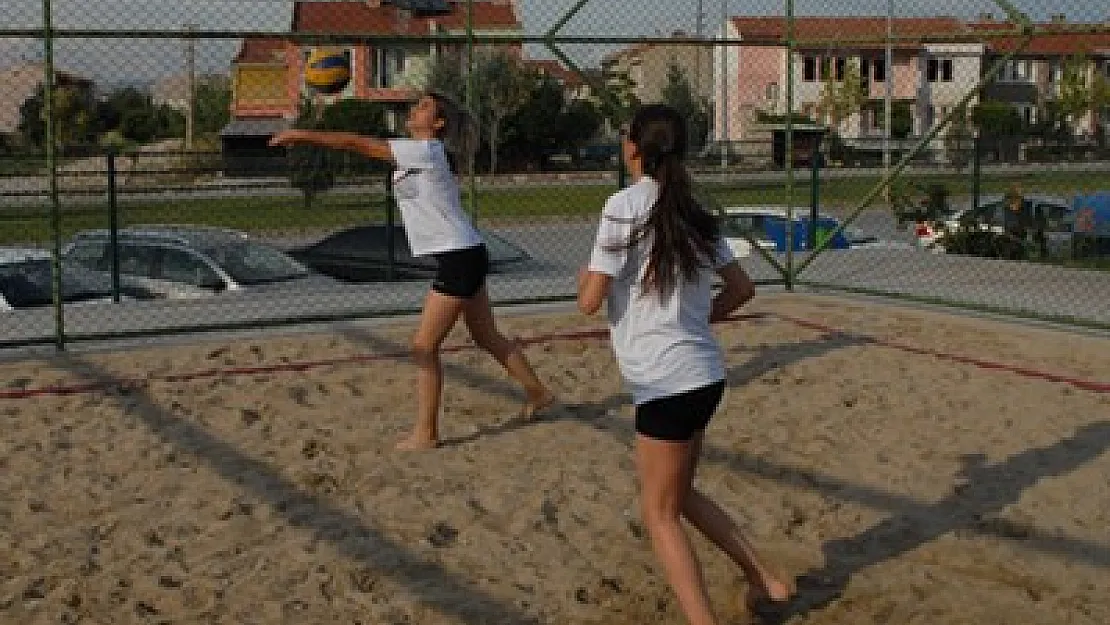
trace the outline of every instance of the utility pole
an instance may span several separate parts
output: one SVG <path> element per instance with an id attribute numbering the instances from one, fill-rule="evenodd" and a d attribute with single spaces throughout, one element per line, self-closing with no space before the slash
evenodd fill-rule
<path id="1" fill-rule="evenodd" d="M 192 33 L 197 25 L 189 23 L 184 25 L 187 34 L 186 38 L 185 53 L 186 104 L 185 115 L 185 129 L 184 148 L 187 152 L 192 150 L 195 131 L 195 39 Z"/>
<path id="2" fill-rule="evenodd" d="M 884 74 L 885 82 L 884 109 L 883 154 L 884 177 L 889 173 L 891 157 L 890 153 L 892 96 L 893 57 L 892 47 L 894 0 L 888 0 L 886 27 L 887 31 L 885 53 L 885 70 Z M 890 197 L 889 184 L 884 192 L 889 203 Z"/>
<path id="3" fill-rule="evenodd" d="M 728 47 L 722 44 L 721 51 L 721 80 L 722 86 L 719 105 L 720 113 L 719 117 L 721 125 L 719 136 L 721 143 L 721 167 L 725 169 L 728 165 L 729 139 L 730 126 L 729 121 L 729 96 L 728 92 L 729 80 L 729 68 Z M 721 38 L 726 39 L 728 32 L 727 0 L 721 0 Z"/>

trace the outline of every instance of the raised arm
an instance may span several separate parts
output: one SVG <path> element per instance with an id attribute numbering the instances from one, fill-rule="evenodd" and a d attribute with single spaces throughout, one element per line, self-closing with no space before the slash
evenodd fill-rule
<path id="1" fill-rule="evenodd" d="M 393 162 L 394 158 L 388 141 L 352 133 L 328 131 L 317 131 L 296 129 L 280 132 L 269 141 L 270 146 L 290 146 L 300 144 L 313 145 L 326 148 L 354 152 L 378 160 Z"/>
<path id="2" fill-rule="evenodd" d="M 735 260 L 726 264 L 717 270 L 723 281 L 722 290 L 713 298 L 709 322 L 713 323 L 725 320 L 729 314 L 742 306 L 753 298 L 755 294 L 755 286 L 751 279 Z"/>

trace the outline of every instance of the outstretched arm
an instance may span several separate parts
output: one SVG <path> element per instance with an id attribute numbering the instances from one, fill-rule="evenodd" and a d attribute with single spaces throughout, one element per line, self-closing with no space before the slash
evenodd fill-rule
<path id="1" fill-rule="evenodd" d="M 338 150 L 354 152 L 373 159 L 394 162 L 394 157 L 388 141 L 345 132 L 301 130 L 286 130 L 274 136 L 269 142 L 271 146 L 290 146 L 300 144 L 305 144 Z"/>

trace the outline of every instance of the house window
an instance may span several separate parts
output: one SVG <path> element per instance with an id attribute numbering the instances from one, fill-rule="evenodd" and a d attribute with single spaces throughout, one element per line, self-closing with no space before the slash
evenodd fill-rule
<path id="1" fill-rule="evenodd" d="M 779 88 L 778 83 L 774 82 L 766 84 L 765 96 L 766 100 L 773 103 L 778 101 Z"/>
<path id="2" fill-rule="evenodd" d="M 833 65 L 835 69 L 835 80 L 839 81 L 843 81 L 846 74 L 847 60 L 838 56 L 835 60 Z"/>
<path id="3" fill-rule="evenodd" d="M 872 62 L 872 70 L 873 80 L 876 82 L 886 82 L 886 68 L 885 59 L 877 59 Z"/>
<path id="4" fill-rule="evenodd" d="M 392 88 L 396 86 L 399 78 L 404 71 L 406 58 L 405 50 L 398 48 L 376 48 L 373 52 L 374 61 L 370 68 L 370 84 L 376 88 Z"/>
<path id="5" fill-rule="evenodd" d="M 812 56 L 806 56 L 803 60 L 803 81 L 808 82 L 815 82 L 817 79 L 817 59 Z"/>
<path id="6" fill-rule="evenodd" d="M 1036 106 L 1031 104 L 1019 104 L 1015 106 L 1020 116 L 1026 125 L 1031 125 L 1036 124 L 1038 119 Z"/>
<path id="7" fill-rule="evenodd" d="M 927 62 L 927 80 L 932 83 L 941 82 L 952 82 L 954 73 L 953 63 L 953 59 L 942 59 L 930 58 Z"/>
<path id="8" fill-rule="evenodd" d="M 842 81 L 846 72 L 846 59 L 839 57 L 822 57 L 820 60 L 820 80 L 825 80 Z"/>
<path id="9" fill-rule="evenodd" d="M 1000 81 L 1005 82 L 1029 82 L 1033 79 L 1032 72 L 1032 66 L 1030 60 L 1011 60 L 1006 62 L 999 76 Z"/>

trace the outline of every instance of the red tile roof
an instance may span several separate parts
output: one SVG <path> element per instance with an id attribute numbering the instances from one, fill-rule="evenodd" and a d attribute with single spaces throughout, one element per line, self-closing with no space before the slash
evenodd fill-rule
<path id="1" fill-rule="evenodd" d="M 887 31 L 886 17 L 800 17 L 795 19 L 794 38 L 800 40 L 840 40 L 849 42 L 853 39 L 872 39 L 884 37 Z M 931 35 L 949 36 L 966 32 L 964 24 L 956 18 L 944 17 L 926 18 L 896 18 L 892 20 L 892 30 L 895 37 L 910 37 L 925 41 Z M 732 23 L 743 39 L 766 40 L 780 42 L 785 40 L 787 28 L 786 18 L 779 16 L 760 17 L 733 17 Z M 915 48 L 921 45 L 916 42 L 903 41 L 894 43 L 894 47 L 905 48 Z M 855 48 L 861 45 L 848 44 Z M 880 42 L 873 45 L 884 45 Z"/>
<path id="2" fill-rule="evenodd" d="M 466 4 L 458 1 L 450 2 L 451 12 L 439 15 L 405 17 L 397 7 L 386 5 L 371 6 L 368 2 L 297 2 L 294 8 L 293 31 L 304 33 L 341 33 L 417 35 L 429 34 L 433 23 L 448 29 L 461 29 L 465 27 L 467 17 Z M 487 2 L 475 2 L 473 6 L 473 23 L 475 27 L 486 29 L 520 29 L 521 25 L 510 4 Z"/>
<path id="3" fill-rule="evenodd" d="M 251 63 L 273 63 L 277 62 L 284 63 L 284 53 L 286 42 L 279 39 L 253 39 L 249 38 L 243 40 L 241 47 L 233 62 L 238 64 Z"/>
<path id="4" fill-rule="evenodd" d="M 1110 49 L 1110 32 L 1082 32 L 1092 24 L 1068 24 L 1046 23 L 1035 25 L 1037 32 L 1023 52 L 1022 56 L 1068 56 L 1078 54 L 1089 55 Z M 1013 51 L 1018 48 L 1023 38 L 1019 36 L 1007 37 L 983 37 L 989 51 L 1002 54 Z M 1006 22 L 975 22 L 968 25 L 971 30 L 985 33 L 1002 30 L 1016 30 L 1016 25 Z"/>

